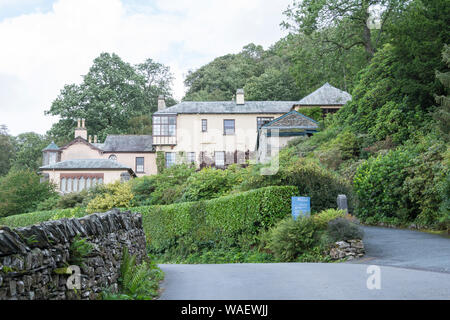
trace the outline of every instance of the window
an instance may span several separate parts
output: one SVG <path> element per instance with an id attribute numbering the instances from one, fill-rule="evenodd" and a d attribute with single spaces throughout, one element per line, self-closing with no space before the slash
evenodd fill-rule
<path id="1" fill-rule="evenodd" d="M 265 124 L 270 122 L 275 118 L 273 117 L 257 117 L 257 128 L 259 129 Z"/>
<path id="2" fill-rule="evenodd" d="M 144 157 L 136 157 L 136 172 L 139 173 L 143 173 L 144 171 Z"/>
<path id="3" fill-rule="evenodd" d="M 207 119 L 202 119 L 202 132 L 207 132 Z"/>
<path id="4" fill-rule="evenodd" d="M 113 154 L 109 156 L 109 160 L 117 161 L 117 156 Z"/>
<path id="5" fill-rule="evenodd" d="M 176 117 L 175 115 L 172 115 L 168 116 L 153 116 L 153 135 L 156 136 L 175 136 L 176 134 Z"/>
<path id="6" fill-rule="evenodd" d="M 168 168 L 175 164 L 175 152 L 167 152 L 165 153 L 166 167 Z"/>
<path id="7" fill-rule="evenodd" d="M 219 168 L 223 168 L 225 165 L 225 152 L 219 151 L 221 152 L 215 152 L 215 166 Z"/>
<path id="8" fill-rule="evenodd" d="M 195 163 L 195 152 L 188 152 L 187 155 L 187 162 L 190 163 Z"/>
<path id="9" fill-rule="evenodd" d="M 234 135 L 235 131 L 235 121 L 234 119 L 232 120 L 224 120 L 224 135 Z"/>

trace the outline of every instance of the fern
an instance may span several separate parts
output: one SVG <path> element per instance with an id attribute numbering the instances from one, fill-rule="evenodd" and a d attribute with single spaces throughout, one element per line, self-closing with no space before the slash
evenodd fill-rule
<path id="1" fill-rule="evenodd" d="M 136 255 L 130 255 L 128 250 L 125 246 L 123 253 L 122 262 L 120 269 L 121 276 L 120 276 L 119 281 L 121 292 L 120 294 L 115 294 L 105 293 L 104 299 L 125 299 L 148 300 L 158 295 L 158 283 L 163 277 L 162 271 L 153 263 L 144 261 L 140 264 L 136 264 Z"/>

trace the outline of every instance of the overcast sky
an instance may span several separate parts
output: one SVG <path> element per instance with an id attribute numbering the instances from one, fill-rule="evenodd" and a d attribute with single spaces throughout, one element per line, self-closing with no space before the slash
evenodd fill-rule
<path id="1" fill-rule="evenodd" d="M 173 88 L 175 97 L 180 100 L 185 91 L 183 80 L 188 70 L 195 69 L 221 55 L 239 52 L 243 46 L 251 42 L 268 47 L 286 34 L 279 25 L 283 18 L 282 13 L 292 0 L 88 0 L 0 0 L 0 124 L 6 124 L 13 135 L 29 131 L 45 133 L 58 118 L 43 115 L 65 84 L 81 82 L 81 75 L 86 74 L 94 59 L 102 52 L 115 52 L 124 60 L 133 64 L 143 62 L 147 57 L 170 66 L 176 78 Z"/>

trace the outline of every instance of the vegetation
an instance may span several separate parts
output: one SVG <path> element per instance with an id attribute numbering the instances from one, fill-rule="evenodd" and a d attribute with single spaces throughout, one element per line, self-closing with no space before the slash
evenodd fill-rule
<path id="1" fill-rule="evenodd" d="M 48 133 L 62 143 L 66 143 L 72 139 L 77 118 L 85 118 L 87 128 L 96 134 L 101 142 L 105 139 L 107 134 L 147 134 L 151 131 L 150 120 L 151 113 L 157 110 L 157 95 L 165 95 L 169 106 L 175 104 L 175 100 L 171 96 L 171 83 L 173 77 L 168 67 L 148 59 L 143 63 L 134 66 L 124 61 L 116 54 L 103 53 L 95 59 L 88 73 L 83 76 L 83 82 L 79 85 L 75 84 L 65 85 L 46 113 L 50 115 L 56 115 L 61 118 L 51 129 Z"/>
<path id="2" fill-rule="evenodd" d="M 147 261 L 143 261 L 139 264 L 137 264 L 135 255 L 130 255 L 126 246 L 123 251 L 121 267 L 120 268 L 119 289 L 119 293 L 112 293 L 111 290 L 105 290 L 102 295 L 104 300 L 151 300 L 158 296 L 159 283 L 163 278 L 163 272 L 158 268 L 156 264 L 149 259 Z"/>
<path id="3" fill-rule="evenodd" d="M 34 211 L 40 202 L 55 194 L 55 190 L 53 185 L 47 182 L 40 182 L 40 177 L 34 172 L 28 169 L 22 170 L 12 170 L 4 177 L 0 178 L 0 216 L 7 216 L 21 213 Z"/>

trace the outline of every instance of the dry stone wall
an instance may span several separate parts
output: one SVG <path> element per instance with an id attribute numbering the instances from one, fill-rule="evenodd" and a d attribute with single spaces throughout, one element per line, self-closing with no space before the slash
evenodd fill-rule
<path id="1" fill-rule="evenodd" d="M 57 300 L 74 299 L 96 299 L 100 297 L 100 293 L 106 288 L 112 291 L 117 291 L 117 282 L 120 275 L 120 266 L 124 247 L 126 247 L 130 253 L 136 255 L 138 263 L 146 257 L 146 242 L 142 224 L 142 217 L 139 213 L 123 212 L 115 209 L 105 213 L 96 213 L 81 218 L 65 219 L 45 222 L 40 224 L 12 230 L 6 227 L 0 227 L 0 300 L 30 300 L 53 299 Z M 80 239 L 84 239 L 91 244 L 92 251 L 74 266 L 74 257 L 76 253 L 71 245 Z M 74 270 L 79 268 L 79 274 Z"/>

